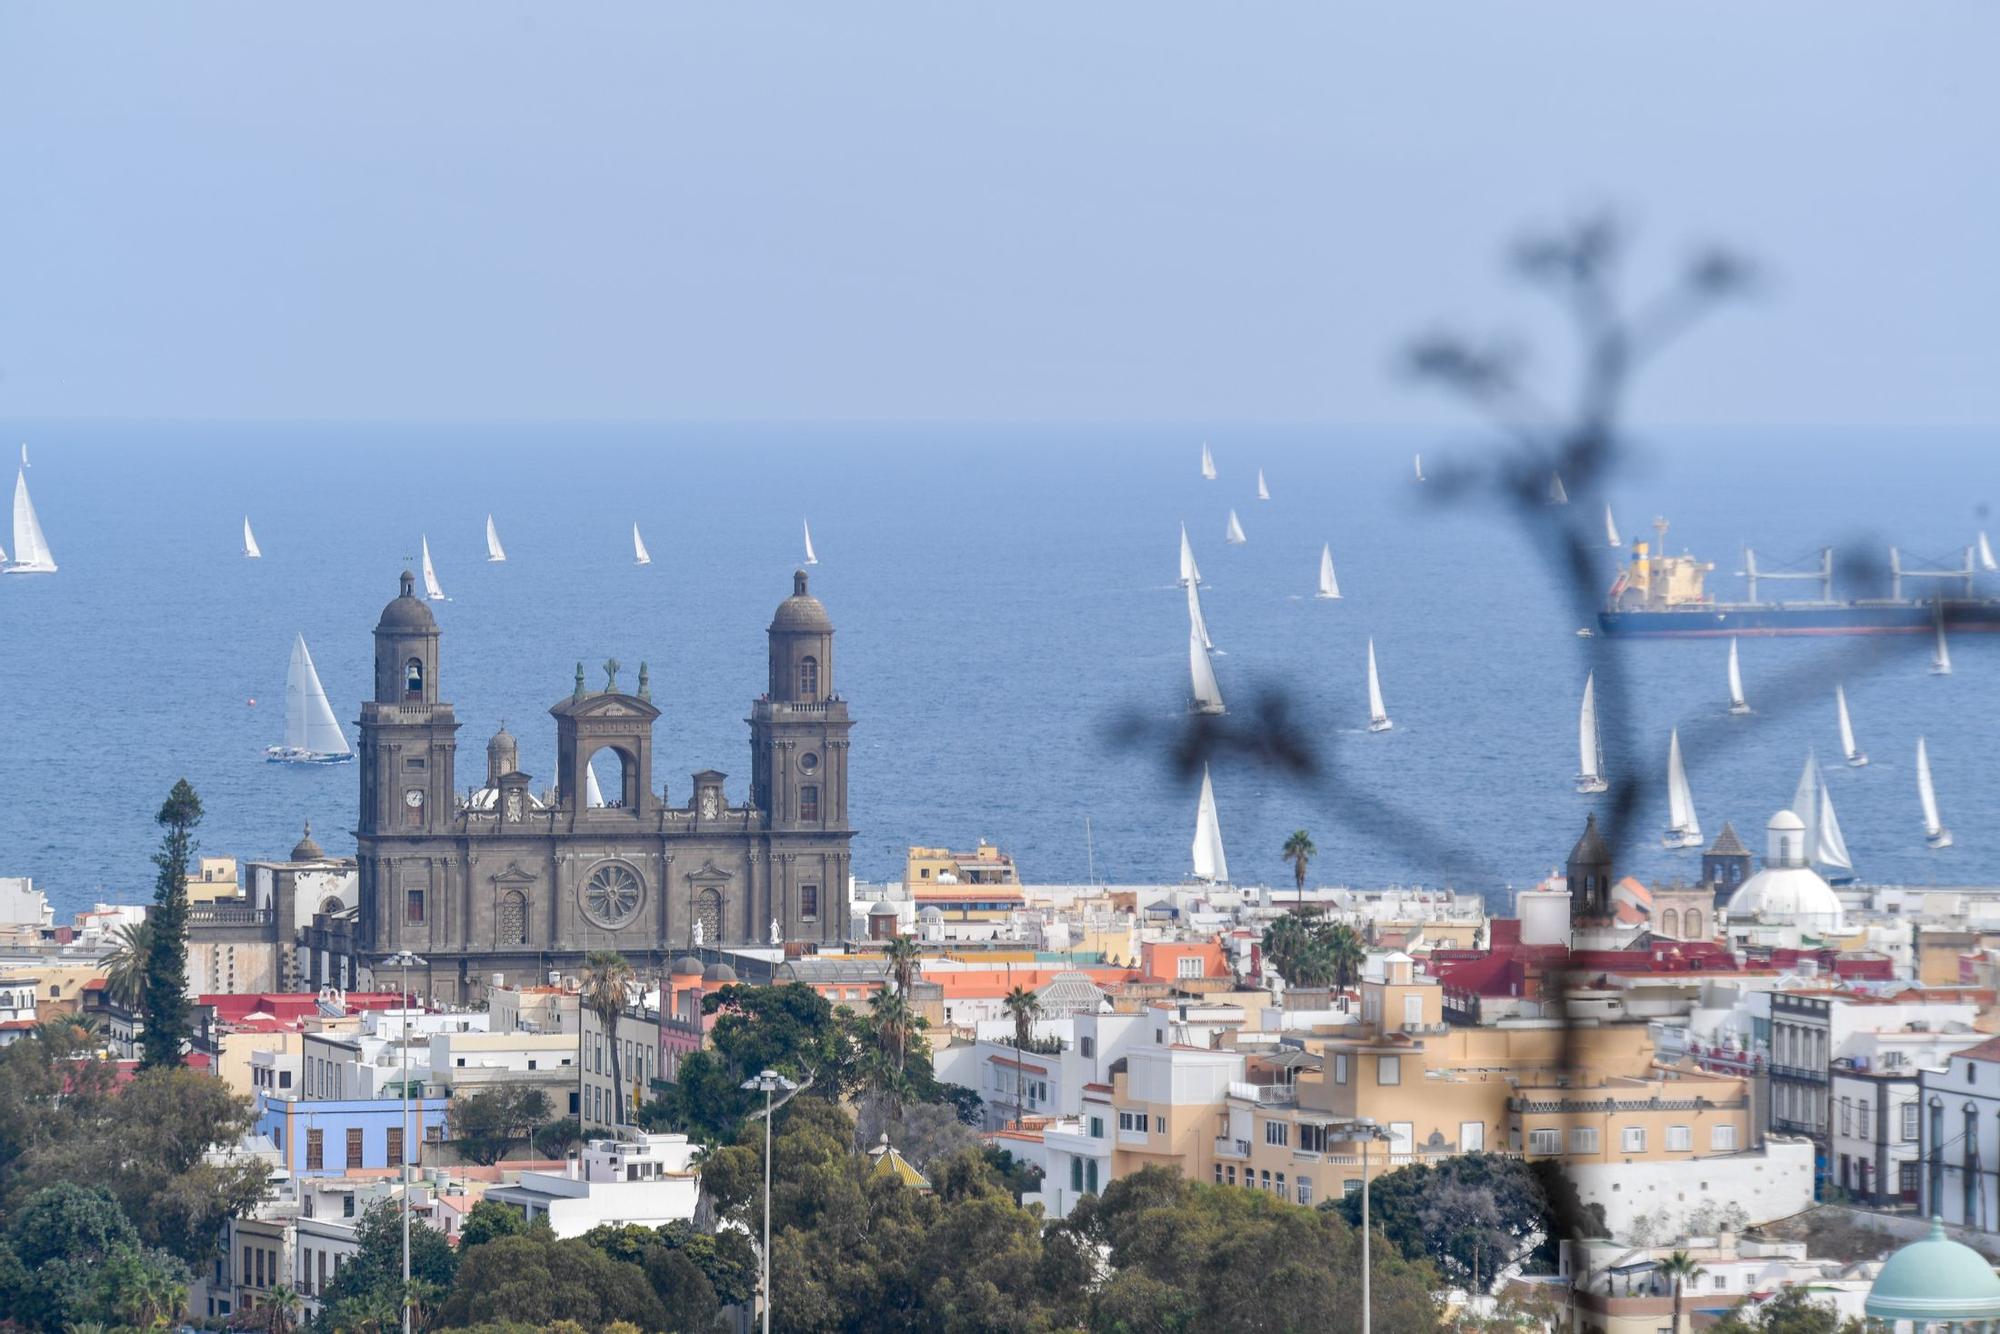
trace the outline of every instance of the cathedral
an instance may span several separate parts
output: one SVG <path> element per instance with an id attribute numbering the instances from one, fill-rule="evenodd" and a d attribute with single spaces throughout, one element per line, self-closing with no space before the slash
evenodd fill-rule
<path id="1" fill-rule="evenodd" d="M 644 972 L 691 948 L 840 942 L 848 937 L 849 848 L 847 703 L 835 692 L 832 622 L 801 571 L 768 628 L 768 689 L 750 706 L 751 778 L 747 804 L 731 806 L 720 771 L 695 772 L 685 804 L 671 807 L 653 777 L 655 708 L 644 663 L 631 694 L 619 689 L 617 661 L 605 663 L 603 689 L 589 690 L 580 664 L 573 693 L 550 708 L 558 729 L 553 786 L 536 795 L 505 726 L 486 746 L 484 783 L 467 794 L 457 784 L 457 721 L 442 688 L 440 626 L 407 570 L 374 631 L 375 687 L 359 718 L 358 916 L 356 954 L 383 979 L 382 959 L 409 950 L 426 962 L 411 969 L 412 987 L 446 1001 L 472 1000 L 496 975 L 509 984 L 541 984 L 549 973 L 577 974 L 590 950 L 617 949 Z M 616 764 L 616 788 L 595 799 L 591 761 L 601 756 Z"/>

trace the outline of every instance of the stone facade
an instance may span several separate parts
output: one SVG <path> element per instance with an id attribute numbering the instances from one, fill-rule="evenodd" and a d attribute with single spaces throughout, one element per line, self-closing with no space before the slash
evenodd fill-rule
<path id="1" fill-rule="evenodd" d="M 751 707 L 751 788 L 747 804 L 731 806 L 720 771 L 695 772 L 686 804 L 669 807 L 653 780 L 655 709 L 642 663 L 635 694 L 618 689 L 618 663 L 605 664 L 605 689 L 588 691 L 580 664 L 573 693 L 550 709 L 558 727 L 554 790 L 537 797 L 505 729 L 488 744 L 485 785 L 465 799 L 454 784 L 457 722 L 440 689 L 440 629 L 407 571 L 375 630 L 376 691 L 359 718 L 359 951 L 365 963 L 407 949 L 427 959 L 428 993 L 445 1000 L 471 1000 L 498 974 L 509 985 L 540 983 L 549 972 L 576 974 L 591 949 L 618 949 L 643 972 L 692 947 L 840 942 L 849 936 L 848 708 L 833 684 L 833 625 L 800 572 L 769 627 L 769 688 Z M 590 763 L 601 754 L 618 768 L 600 806 L 588 803 Z"/>

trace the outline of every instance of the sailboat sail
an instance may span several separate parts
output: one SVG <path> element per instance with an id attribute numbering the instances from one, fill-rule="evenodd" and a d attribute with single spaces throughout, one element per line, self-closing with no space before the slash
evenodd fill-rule
<path id="1" fill-rule="evenodd" d="M 594 764 L 586 764 L 586 807 L 600 808 L 606 805 L 594 766 Z"/>
<path id="2" fill-rule="evenodd" d="M 295 639 L 287 674 L 285 743 L 288 748 L 322 757 L 350 755 L 350 748 L 332 709 L 303 636 L 299 635 Z"/>
<path id="3" fill-rule="evenodd" d="M 431 600 L 446 600 L 438 580 L 425 534 L 421 540 L 421 568 L 426 591 L 426 597 Z"/>
<path id="4" fill-rule="evenodd" d="M 1806 826 L 1804 845 L 1809 860 L 1823 870 L 1838 875 L 1852 870 L 1852 861 L 1831 798 L 1830 792 L 1815 755 L 1809 753 L 1793 802 L 1793 810 Z"/>
<path id="5" fill-rule="evenodd" d="M 1925 739 L 1920 736 L 1917 745 L 1917 768 L 1918 786 L 1926 837 L 1932 847 L 1950 846 L 1951 834 L 1942 825 L 1939 813 Z"/>
<path id="6" fill-rule="evenodd" d="M 818 563 L 811 536 L 809 521 L 802 520 L 804 532 L 804 540 L 805 554 L 804 563 L 808 565 L 814 565 Z"/>
<path id="7" fill-rule="evenodd" d="M 21 466 L 24 468 L 32 465 L 29 460 L 28 445 L 24 442 L 21 446 Z"/>
<path id="8" fill-rule="evenodd" d="M 16 563 L 8 567 L 7 574 L 56 573 L 57 567 L 28 492 L 24 471 L 18 474 L 13 506 L 13 537 Z"/>
<path id="9" fill-rule="evenodd" d="M 1201 449 L 1201 476 L 1207 480 L 1216 480 L 1217 472 L 1214 460 L 1208 444 L 1204 442 Z"/>
<path id="10" fill-rule="evenodd" d="M 1982 530 L 1978 537 L 1978 553 L 1981 567 L 1984 571 L 1992 572 L 2000 569 L 2000 562 L 1996 562 L 1995 556 L 1986 533 Z"/>
<path id="11" fill-rule="evenodd" d="M 1700 845 L 1701 834 L 1676 728 L 1670 738 L 1668 790 L 1669 802 L 1669 837 L 1674 846 L 1691 847 Z"/>
<path id="12" fill-rule="evenodd" d="M 1201 582 L 1201 576 L 1192 551 L 1184 522 L 1181 526 L 1179 567 L 1179 582 L 1184 585 Z"/>
<path id="13" fill-rule="evenodd" d="M 1840 738 L 1844 756 L 1848 765 L 1858 767 L 1867 763 L 1867 757 L 1857 747 L 1843 685 L 1836 685 L 1837 712 Z"/>
<path id="14" fill-rule="evenodd" d="M 489 562 L 505 562 L 507 558 L 499 538 L 493 516 L 489 513 L 486 522 L 485 536 Z"/>
<path id="15" fill-rule="evenodd" d="M 1229 875 L 1208 766 L 1204 765 L 1204 772 L 1199 801 L 1197 825 L 1192 845 L 1193 872 L 1196 878 L 1216 883 L 1226 883 Z"/>
<path id="16" fill-rule="evenodd" d="M 1594 695 L 1594 672 L 1587 676 L 1579 717 L 1579 770 L 1576 783 L 1578 792 L 1595 792 L 1605 790 L 1601 741 Z"/>
<path id="17" fill-rule="evenodd" d="M 1330 544 L 1324 545 L 1319 570 L 1317 597 L 1323 599 L 1339 599 L 1341 596 L 1330 551 Z"/>
<path id="18" fill-rule="evenodd" d="M 1415 480 L 1420 483 L 1426 481 L 1423 470 L 1421 459 L 1421 454 L 1414 455 Z"/>
<path id="19" fill-rule="evenodd" d="M 1268 501 L 1270 496 L 1263 472 L 1260 467 L 1257 473 L 1257 498 L 1261 501 Z"/>
<path id="20" fill-rule="evenodd" d="M 262 557 L 261 549 L 254 535 L 249 519 L 246 515 L 243 521 L 243 557 L 250 559 L 257 559 Z"/>
<path id="21" fill-rule="evenodd" d="M 1615 548 L 1620 547 L 1622 544 L 1609 502 L 1606 502 L 1604 510 L 1608 546 Z"/>
<path id="22" fill-rule="evenodd" d="M 1739 714 L 1750 712 L 1744 693 L 1740 667 L 1737 639 L 1731 637 L 1728 661 L 1728 680 L 1730 696 L 1730 712 Z"/>
<path id="23" fill-rule="evenodd" d="M 1232 509 L 1229 513 L 1226 532 L 1226 540 L 1229 544 L 1236 545 L 1244 544 L 1247 540 L 1242 527 L 1235 511 Z"/>
<path id="24" fill-rule="evenodd" d="M 1547 503 L 1554 505 L 1567 505 L 1570 501 L 1559 473 L 1552 472 L 1547 491 Z"/>
<path id="25" fill-rule="evenodd" d="M 1368 641 L 1368 686 L 1370 717 L 1369 729 L 1373 731 L 1387 730 L 1393 725 L 1386 712 L 1379 681 L 1375 648 L 1371 637 Z"/>
<path id="26" fill-rule="evenodd" d="M 1198 636 L 1204 649 L 1213 650 L 1214 646 L 1207 630 L 1202 612 L 1197 584 L 1192 582 L 1187 585 L 1187 595 L 1191 625 Z"/>
<path id="27" fill-rule="evenodd" d="M 643 566 L 650 564 L 652 559 L 640 534 L 639 527 L 635 521 L 632 530 L 632 535 L 635 554 L 635 564 Z"/>
<path id="28" fill-rule="evenodd" d="M 1205 714 L 1222 714 L 1225 710 L 1219 687 L 1208 652 L 1203 643 L 1199 627 L 1190 625 L 1189 646 L 1194 712 Z"/>
<path id="29" fill-rule="evenodd" d="M 1937 675 L 1950 675 L 1952 669 L 1942 610 L 1942 602 L 1940 599 L 1934 606 L 1935 644 L 1931 672 Z"/>

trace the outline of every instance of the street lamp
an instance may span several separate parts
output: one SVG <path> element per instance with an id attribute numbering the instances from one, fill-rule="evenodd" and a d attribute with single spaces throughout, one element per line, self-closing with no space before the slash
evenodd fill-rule
<path id="1" fill-rule="evenodd" d="M 763 1115 L 766 1128 L 764 1162 L 763 1237 L 760 1286 L 763 1334 L 770 1334 L 770 1254 L 773 1093 L 781 1088 L 791 1094 L 801 1086 L 773 1070 L 767 1069 L 738 1086 L 745 1091 L 760 1090 L 765 1094 L 766 1106 Z"/>
<path id="2" fill-rule="evenodd" d="M 411 1334 L 412 1318 L 410 1295 L 411 1262 L 410 1255 L 410 1092 L 409 1088 L 410 1002 L 408 975 L 410 967 L 425 967 L 426 960 L 405 949 L 385 959 L 383 964 L 400 969 L 402 1004 L 400 1037 L 402 1048 L 402 1142 L 400 1146 L 402 1192 L 401 1215 L 402 1247 L 402 1334 Z"/>
<path id="3" fill-rule="evenodd" d="M 1361 1226 L 1362 1234 L 1361 1257 L 1361 1334 L 1372 1334 L 1370 1211 L 1369 1149 L 1372 1142 L 1392 1142 L 1391 1134 L 1371 1118 L 1360 1119 L 1339 1124 L 1329 1129 L 1350 1141 L 1357 1139 L 1362 1143 Z"/>

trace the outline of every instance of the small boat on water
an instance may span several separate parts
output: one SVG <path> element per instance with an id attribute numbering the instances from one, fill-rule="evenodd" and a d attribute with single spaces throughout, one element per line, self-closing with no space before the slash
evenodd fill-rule
<path id="1" fill-rule="evenodd" d="M 1688 779 L 1676 728 L 1670 735 L 1668 786 L 1669 808 L 1669 827 L 1663 839 L 1663 846 L 1669 849 L 1699 848 L 1704 843 Z"/>
<path id="2" fill-rule="evenodd" d="M 487 551 L 487 559 L 489 563 L 505 562 L 507 558 L 499 538 L 493 516 L 489 513 L 486 520 L 485 534 Z"/>
<path id="3" fill-rule="evenodd" d="M 1941 849 L 1953 846 L 1952 832 L 1941 823 L 1925 739 L 1920 736 L 1917 743 L 1917 781 L 1927 844 L 1931 849 Z"/>
<path id="4" fill-rule="evenodd" d="M 1579 717 L 1579 770 L 1575 780 L 1575 790 L 1582 795 L 1607 791 L 1608 783 L 1605 777 L 1600 733 L 1594 696 L 1594 672 L 1587 676 Z"/>
<path id="5" fill-rule="evenodd" d="M 1942 601 L 1935 603 L 1934 628 L 1935 637 L 1933 657 L 1930 669 L 1932 675 L 1951 675 L 1952 668 L 1942 611 Z"/>
<path id="6" fill-rule="evenodd" d="M 1227 883 L 1229 875 L 1208 766 L 1205 763 L 1198 807 L 1197 825 L 1192 844 L 1193 873 L 1195 878 L 1213 883 Z"/>
<path id="7" fill-rule="evenodd" d="M 1836 684 L 1837 715 L 1840 737 L 1845 763 L 1851 767 L 1865 767 L 1869 762 L 1868 756 L 1857 747 L 1843 685 Z"/>
<path id="8" fill-rule="evenodd" d="M 1566 505 L 1570 503 L 1567 493 L 1559 473 L 1552 472 L 1549 481 L 1546 494 L 1546 502 L 1551 505 Z"/>
<path id="9" fill-rule="evenodd" d="M 1229 545 L 1240 545 L 1248 541 L 1236 513 L 1232 508 L 1229 513 L 1226 532 L 1226 540 Z"/>
<path id="10" fill-rule="evenodd" d="M 293 764 L 331 764 L 351 761 L 354 756 L 334 714 L 302 635 L 297 635 L 293 647 L 287 672 L 285 696 L 285 738 L 283 744 L 266 748 L 267 762 Z"/>
<path id="11" fill-rule="evenodd" d="M 242 539 L 243 543 L 242 556 L 247 559 L 260 559 L 262 555 L 261 549 L 253 533 L 250 521 L 246 515 L 243 521 Z"/>
<path id="12" fill-rule="evenodd" d="M 427 540 L 427 534 L 421 537 L 421 568 L 427 599 L 440 601 L 446 600 L 437 577 Z"/>
<path id="13" fill-rule="evenodd" d="M 58 569 L 29 494 L 24 471 L 18 473 L 13 502 L 13 526 L 14 560 L 4 571 L 8 574 L 54 573 Z"/>
<path id="14" fill-rule="evenodd" d="M 1423 471 L 1421 457 L 1420 453 L 1414 456 L 1415 480 L 1419 483 L 1423 483 L 1426 479 Z"/>
<path id="15" fill-rule="evenodd" d="M 1852 857 L 1846 845 L 1824 776 L 1813 752 L 1809 751 L 1805 766 L 1792 800 L 1792 809 L 1805 825 L 1804 848 L 1807 859 L 1832 883 L 1853 880 Z"/>
<path id="16" fill-rule="evenodd" d="M 805 552 L 804 561 L 805 565 L 814 565 L 818 563 L 811 536 L 809 521 L 802 520 L 804 531 L 804 546 Z"/>
<path id="17" fill-rule="evenodd" d="M 632 534 L 636 565 L 643 566 L 650 565 L 652 560 L 640 533 L 639 527 L 635 521 L 632 528 Z"/>
<path id="18" fill-rule="evenodd" d="M 1192 551 L 1185 524 L 1182 522 L 1180 538 L 1179 573 L 1179 582 L 1184 585 L 1201 583 L 1201 576 Z"/>
<path id="19" fill-rule="evenodd" d="M 1367 645 L 1368 675 L 1368 688 L 1370 715 L 1368 730 L 1372 732 L 1383 732 L 1391 729 L 1393 724 L 1386 711 L 1380 686 L 1374 643 L 1371 636 Z"/>
<path id="20" fill-rule="evenodd" d="M 1226 711 L 1207 648 L 1203 645 L 1200 627 L 1190 624 L 1189 646 L 1192 687 L 1192 711 L 1199 714 L 1220 715 Z"/>
<path id="21" fill-rule="evenodd" d="M 1201 447 L 1200 469 L 1202 477 L 1207 480 L 1216 480 L 1218 475 L 1212 453 L 1208 444 L 1204 441 Z"/>
<path id="22" fill-rule="evenodd" d="M 1324 544 L 1320 564 L 1316 597 L 1320 599 L 1339 599 L 1341 596 L 1330 551 L 1330 544 Z"/>
<path id="23" fill-rule="evenodd" d="M 1257 473 L 1257 498 L 1261 501 L 1267 501 L 1271 499 L 1262 469 L 1260 468 Z"/>
<path id="24" fill-rule="evenodd" d="M 1736 715 L 1749 714 L 1751 710 L 1745 698 L 1741 675 L 1737 639 L 1732 637 L 1729 648 L 1728 663 L 1728 681 L 1730 697 L 1729 713 Z"/>
<path id="25" fill-rule="evenodd" d="M 1622 544 L 1609 502 L 1605 502 L 1604 513 L 1608 547 L 1619 548 Z"/>

